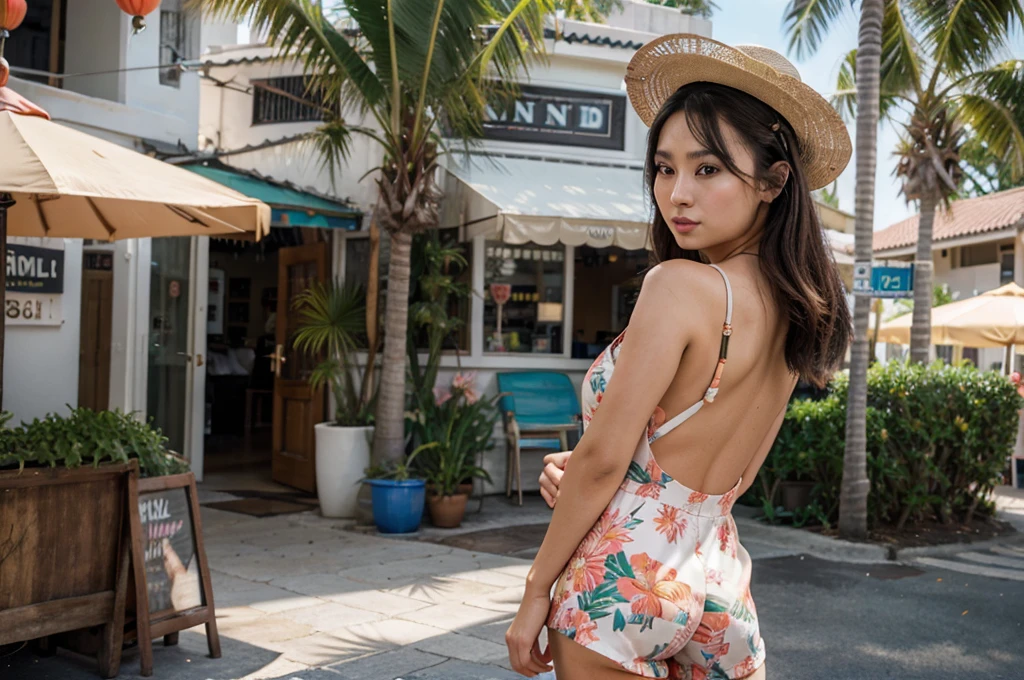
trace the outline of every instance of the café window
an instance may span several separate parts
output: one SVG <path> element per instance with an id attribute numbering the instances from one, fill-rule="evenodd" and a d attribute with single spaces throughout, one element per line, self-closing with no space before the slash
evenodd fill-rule
<path id="1" fill-rule="evenodd" d="M 161 85 L 179 88 L 181 79 L 181 70 L 178 64 L 191 58 L 188 39 L 188 21 L 185 13 L 178 8 L 160 11 L 160 36 L 159 59 L 162 68 L 159 73 L 159 81 Z"/>
<path id="2" fill-rule="evenodd" d="M 565 249 L 564 245 L 542 246 L 533 244 L 511 245 L 489 241 L 485 247 L 484 335 L 485 351 L 560 355 L 563 351 L 564 330 Z"/>
<path id="3" fill-rule="evenodd" d="M 594 358 L 627 326 L 638 297 L 643 273 L 649 265 L 649 253 L 645 250 L 624 250 L 616 247 L 596 248 L 584 246 L 575 249 L 575 282 L 572 348 L 572 358 Z"/>
<path id="4" fill-rule="evenodd" d="M 1014 281 L 1015 276 L 1015 260 L 1014 245 L 1012 244 L 1004 244 L 999 246 L 1000 264 L 1000 285 L 1005 285 Z"/>

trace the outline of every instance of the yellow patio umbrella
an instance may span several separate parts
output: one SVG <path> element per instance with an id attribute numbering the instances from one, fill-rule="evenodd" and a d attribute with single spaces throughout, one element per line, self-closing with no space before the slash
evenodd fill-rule
<path id="1" fill-rule="evenodd" d="M 8 235 L 65 238 L 86 238 L 112 241 L 126 238 L 207 235 L 229 235 L 258 239 L 270 231 L 271 207 L 196 174 L 51 121 L 46 112 L 8 88 L 6 63 L 0 60 L 0 249 L 5 254 Z M 2 406 L 4 327 L 0 323 L 0 402 Z M 0 309 L 4 308 L 6 267 L 0 270 Z"/>
<path id="2" fill-rule="evenodd" d="M 932 309 L 932 344 L 961 346 L 981 348 L 992 347 L 1005 347 L 1004 368 L 1007 373 L 1011 364 L 1010 355 L 1014 345 L 1024 345 L 1024 288 L 1012 282 L 1001 287 L 964 300 L 946 304 Z M 880 325 L 878 341 L 899 344 L 909 344 L 913 314 L 906 314 Z"/>
<path id="3" fill-rule="evenodd" d="M 1024 289 L 1012 282 L 1001 287 L 970 298 L 932 308 L 932 345 L 961 345 L 969 347 L 1004 347 L 1015 344 L 1024 345 Z M 878 341 L 900 344 L 909 344 L 912 314 L 907 314 L 880 325 Z"/>

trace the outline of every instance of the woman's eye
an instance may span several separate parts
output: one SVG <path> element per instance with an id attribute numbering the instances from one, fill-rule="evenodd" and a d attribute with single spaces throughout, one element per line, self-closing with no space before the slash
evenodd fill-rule
<path id="1" fill-rule="evenodd" d="M 658 174 L 668 175 L 672 173 L 672 170 L 667 165 L 661 164 L 657 164 L 657 170 Z"/>
<path id="2" fill-rule="evenodd" d="M 697 175 L 705 175 L 705 176 L 714 174 L 718 172 L 718 170 L 716 167 L 704 164 L 700 166 L 697 171 Z"/>

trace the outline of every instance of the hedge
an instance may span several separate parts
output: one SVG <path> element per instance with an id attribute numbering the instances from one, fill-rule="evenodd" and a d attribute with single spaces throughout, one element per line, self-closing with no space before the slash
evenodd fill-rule
<path id="1" fill-rule="evenodd" d="M 1024 402 L 1008 379 L 995 371 L 979 371 L 966 361 L 954 366 L 937 361 L 928 367 L 899 360 L 873 366 L 868 370 L 867 431 L 867 465 L 871 485 L 868 501 L 868 528 L 886 525 L 900 529 L 930 520 L 968 522 L 977 514 L 992 514 L 994 507 L 987 497 L 999 481 L 1016 439 L 1019 412 Z M 795 399 L 788 408 L 783 425 L 755 484 L 744 500 L 762 506 L 768 519 L 777 518 L 778 484 L 784 481 L 806 481 L 814 483 L 809 504 L 793 513 L 794 524 L 818 523 L 827 526 L 837 523 L 844 457 L 848 376 L 837 373 L 825 397 L 819 400 Z"/>

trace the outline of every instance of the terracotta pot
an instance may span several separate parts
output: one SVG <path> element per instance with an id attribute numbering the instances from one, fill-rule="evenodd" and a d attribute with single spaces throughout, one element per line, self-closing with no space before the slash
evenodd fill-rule
<path id="1" fill-rule="evenodd" d="M 459 493 L 451 496 L 444 496 L 432 495 L 427 498 L 432 522 L 435 526 L 443 528 L 454 528 L 460 526 L 462 520 L 465 513 L 468 495 Z"/>

